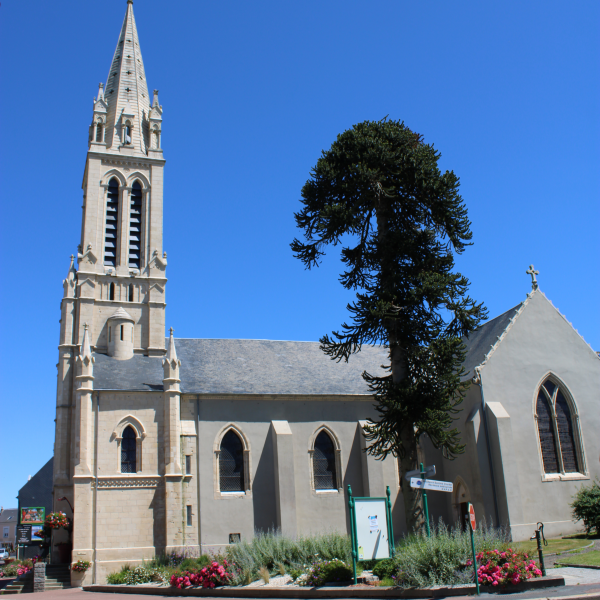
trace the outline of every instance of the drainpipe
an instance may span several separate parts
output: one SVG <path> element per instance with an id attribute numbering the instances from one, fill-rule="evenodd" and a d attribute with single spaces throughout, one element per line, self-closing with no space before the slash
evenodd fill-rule
<path id="1" fill-rule="evenodd" d="M 495 476 L 491 451 L 487 417 L 485 408 L 486 408 L 481 371 L 479 367 L 475 367 L 476 374 L 472 380 L 473 383 L 479 386 L 481 395 L 482 416 L 484 427 L 488 460 L 491 478 L 492 490 L 494 504 L 494 508 L 497 526 L 500 526 L 500 523 L 497 498 Z"/>
<path id="2" fill-rule="evenodd" d="M 200 504 L 201 500 L 200 495 L 200 456 L 199 452 L 200 422 L 200 395 L 198 395 L 196 399 L 197 415 L 196 444 L 196 476 L 197 498 L 197 534 L 199 555 L 202 554 L 201 535 L 201 518 Z"/>

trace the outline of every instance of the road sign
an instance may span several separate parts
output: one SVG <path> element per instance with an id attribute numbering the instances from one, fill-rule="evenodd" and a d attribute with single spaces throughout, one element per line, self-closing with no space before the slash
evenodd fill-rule
<path id="1" fill-rule="evenodd" d="M 469 516 L 471 527 L 473 531 L 476 529 L 476 521 L 474 507 L 472 504 L 469 504 Z"/>
<path id="2" fill-rule="evenodd" d="M 453 491 L 453 482 L 447 482 L 434 480 L 422 479 L 413 477 L 410 481 L 411 487 L 421 489 L 426 489 L 438 491 L 449 492 Z"/>
<path id="3" fill-rule="evenodd" d="M 409 483 L 412 478 L 421 476 L 421 471 L 419 469 L 410 471 L 405 474 L 405 478 Z M 428 478 L 434 476 L 436 473 L 436 469 L 434 464 L 425 468 L 425 477 Z"/>

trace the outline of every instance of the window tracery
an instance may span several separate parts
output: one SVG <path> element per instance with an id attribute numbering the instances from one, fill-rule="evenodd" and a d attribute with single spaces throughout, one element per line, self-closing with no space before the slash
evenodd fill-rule
<path id="1" fill-rule="evenodd" d="M 536 418 L 540 448 L 544 473 L 548 475 L 571 474 L 584 473 L 583 453 L 577 421 L 577 414 L 573 403 L 567 400 L 568 391 L 548 377 L 539 388 L 536 403 Z"/>

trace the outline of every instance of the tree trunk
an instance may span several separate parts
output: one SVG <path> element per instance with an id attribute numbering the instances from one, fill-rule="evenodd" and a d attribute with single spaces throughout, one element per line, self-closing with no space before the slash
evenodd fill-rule
<path id="1" fill-rule="evenodd" d="M 425 524 L 424 512 L 421 492 L 411 487 L 404 477 L 406 472 L 417 469 L 418 463 L 417 441 L 412 423 L 402 423 L 400 427 L 400 438 L 404 452 L 403 457 L 399 459 L 400 480 L 404 503 L 406 525 L 408 534 L 421 531 Z M 387 329 L 393 383 L 399 383 L 406 375 L 406 364 L 401 342 L 398 338 L 393 323 Z M 383 241 L 389 230 L 389 203 L 384 196 L 381 185 L 375 184 L 375 201 L 374 205 L 376 216 L 379 243 Z M 380 264 L 384 284 L 387 279 L 386 264 Z"/>

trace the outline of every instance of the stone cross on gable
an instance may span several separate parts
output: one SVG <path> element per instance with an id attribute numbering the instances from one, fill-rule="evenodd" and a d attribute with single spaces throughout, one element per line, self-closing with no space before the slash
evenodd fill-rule
<path id="1" fill-rule="evenodd" d="M 532 289 L 534 290 L 538 289 L 538 283 L 536 277 L 539 273 L 539 271 L 535 270 L 533 264 L 531 264 L 526 272 L 526 273 L 531 275 L 532 279 Z"/>

